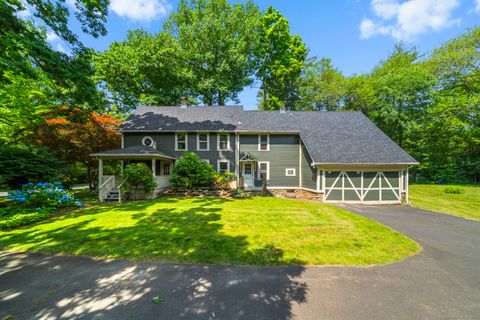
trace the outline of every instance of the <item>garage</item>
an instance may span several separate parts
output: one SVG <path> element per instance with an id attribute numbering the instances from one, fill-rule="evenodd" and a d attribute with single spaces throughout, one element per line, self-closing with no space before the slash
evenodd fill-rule
<path id="1" fill-rule="evenodd" d="M 402 189 L 403 181 L 405 175 L 403 170 L 387 171 L 335 171 L 324 170 L 322 173 L 324 184 L 324 202 L 342 202 L 365 203 L 401 203 L 404 190 Z"/>

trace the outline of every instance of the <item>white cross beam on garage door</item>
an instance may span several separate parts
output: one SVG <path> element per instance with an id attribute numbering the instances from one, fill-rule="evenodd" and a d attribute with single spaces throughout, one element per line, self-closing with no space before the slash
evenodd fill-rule
<path id="1" fill-rule="evenodd" d="M 388 179 L 383 172 L 377 172 L 372 180 L 369 184 L 368 187 L 364 188 L 364 172 L 361 172 L 361 187 L 355 186 L 355 185 L 346 171 L 340 171 L 338 175 L 331 186 L 325 186 L 326 191 L 325 194 L 325 200 L 328 201 L 331 194 L 333 190 L 342 190 L 342 200 L 340 201 L 345 201 L 345 190 L 354 190 L 361 202 L 365 202 L 365 197 L 370 191 L 375 190 L 379 190 L 379 201 L 382 201 L 382 191 L 388 190 L 392 191 L 396 198 L 400 200 L 400 187 L 393 187 Z M 373 187 L 377 181 L 378 183 L 378 187 Z"/>

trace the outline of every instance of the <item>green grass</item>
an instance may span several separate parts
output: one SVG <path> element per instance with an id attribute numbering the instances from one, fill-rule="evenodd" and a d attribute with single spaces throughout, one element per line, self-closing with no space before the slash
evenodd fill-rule
<path id="1" fill-rule="evenodd" d="M 422 209 L 439 212 L 470 219 L 480 220 L 480 186 L 458 186 L 466 192 L 462 194 L 453 194 L 445 193 L 444 190 L 446 186 L 436 185 L 431 185 L 413 184 L 409 186 L 409 200 L 413 206 Z"/>
<path id="2" fill-rule="evenodd" d="M 303 201 L 281 199 L 270 197 L 255 197 L 247 199 L 185 198 L 164 198 L 148 201 L 131 202 L 123 204 L 94 204 L 89 207 L 26 228 L 0 233 L 0 248 L 57 253 L 79 254 L 104 257 L 184 263 L 207 263 L 269 265 L 308 264 L 363 265 L 388 263 L 400 260 L 417 252 L 420 248 L 414 241 L 373 221 L 332 206 Z"/>

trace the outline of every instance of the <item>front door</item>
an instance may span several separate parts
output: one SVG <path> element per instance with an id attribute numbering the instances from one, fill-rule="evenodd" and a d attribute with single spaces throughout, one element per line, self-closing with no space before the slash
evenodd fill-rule
<path id="1" fill-rule="evenodd" d="M 250 189 L 254 187 L 254 180 L 253 163 L 251 162 L 244 162 L 242 175 L 244 180 L 244 188 L 246 189 Z"/>

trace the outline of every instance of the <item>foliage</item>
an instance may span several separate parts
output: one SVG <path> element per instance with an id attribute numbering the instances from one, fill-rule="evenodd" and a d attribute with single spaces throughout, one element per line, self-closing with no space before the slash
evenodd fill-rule
<path id="1" fill-rule="evenodd" d="M 179 263 L 198 263 L 272 265 L 305 264 L 334 265 L 360 265 L 383 264 L 401 260 L 419 251 L 419 246 L 412 240 L 376 222 L 336 207 L 318 203 L 270 197 L 252 197 L 247 199 L 187 198 L 162 197 L 154 200 L 125 203 L 118 205 L 97 204 L 73 213 L 50 219 L 46 222 L 25 228 L 0 233 L 0 249 L 38 251 L 51 253 L 60 252 L 71 254 Z"/>
<path id="2" fill-rule="evenodd" d="M 214 175 L 212 184 L 214 189 L 227 190 L 231 188 L 230 183 L 235 180 L 235 174 L 231 172 L 219 172 Z"/>
<path id="3" fill-rule="evenodd" d="M 90 156 L 90 154 L 111 149 L 115 149 L 120 147 L 120 135 L 116 130 L 121 121 L 113 116 L 98 114 L 77 108 L 59 107 L 51 111 L 42 115 L 45 120 L 38 124 L 29 138 L 32 143 L 39 146 L 49 147 L 62 160 L 72 164 L 80 161 L 87 169 L 87 176 L 91 190 L 95 189 L 97 181 L 95 171 L 98 166 L 98 161 L 94 158 Z"/>
<path id="4" fill-rule="evenodd" d="M 201 160 L 198 155 L 192 152 L 185 152 L 177 161 L 173 169 L 172 175 L 170 179 L 174 188 L 183 189 L 193 189 L 201 187 L 210 186 L 214 177 L 216 176 L 216 172 L 211 165 Z"/>
<path id="5" fill-rule="evenodd" d="M 164 299 L 160 296 L 156 295 L 158 296 L 153 297 L 152 299 L 152 303 L 159 304 L 160 304 L 164 303 Z"/>
<path id="6" fill-rule="evenodd" d="M 461 194 L 465 193 L 465 190 L 462 188 L 458 186 L 448 186 L 444 188 L 444 192 L 450 194 Z"/>
<path id="7" fill-rule="evenodd" d="M 28 147 L 18 145 L 0 146 L 0 186 L 8 188 L 17 188 L 30 181 L 35 182 L 52 179 L 60 175 L 65 169 L 64 163 L 54 157 L 48 149 L 44 148 Z"/>
<path id="8" fill-rule="evenodd" d="M 93 77 L 94 71 L 91 65 L 92 50 L 85 48 L 78 39 L 74 32 L 68 28 L 70 13 L 65 1 L 13 0 L 5 0 L 0 3 L 0 71 L 0 92 L 6 87 L 7 92 L 12 84 L 23 82 L 31 83 L 40 82 L 47 87 L 26 88 L 26 92 L 35 95 L 42 91 L 55 99 L 49 102 L 50 106 L 60 103 L 68 105 L 86 106 L 94 109 L 104 107 L 102 96 L 96 87 Z M 95 37 L 107 34 L 104 25 L 108 9 L 108 1 L 74 0 L 76 8 L 74 14 L 82 26 L 82 31 Z M 69 54 L 55 50 L 47 41 L 47 29 L 51 31 L 68 45 Z M 22 18 L 21 12 L 27 8 L 36 18 Z M 34 100 L 31 110 L 35 111 L 44 104 L 37 105 Z M 20 102 L 15 102 L 8 108 L 16 108 Z M 12 73 L 16 76 L 12 83 Z M 25 100 L 25 95 L 21 94 L 21 99 Z M 22 109 L 27 110 L 23 104 Z"/>
<path id="9" fill-rule="evenodd" d="M 126 166 L 123 173 L 123 177 L 129 187 L 133 187 L 137 188 L 141 186 L 143 187 L 145 193 L 149 193 L 153 191 L 156 186 L 156 182 L 154 178 L 151 170 L 146 164 L 142 163 L 133 163 L 135 164 L 130 164 Z"/>
<path id="10" fill-rule="evenodd" d="M 258 7 L 248 1 L 244 4 L 231 4 L 226 0 L 197 0 L 191 1 L 181 0 L 177 10 L 171 14 L 164 27 L 176 40 L 180 48 L 181 56 L 181 64 L 189 75 L 186 79 L 193 95 L 201 100 L 205 105 L 223 105 L 228 101 L 238 102 L 238 95 L 244 88 L 252 82 L 250 78 L 254 71 L 253 50 L 257 39 L 255 31 L 260 13 Z"/>
<path id="11" fill-rule="evenodd" d="M 255 53 L 257 64 L 256 76 L 260 83 L 260 109 L 266 110 L 277 109 L 282 105 L 290 107 L 294 107 L 299 99 L 298 84 L 302 71 L 305 67 L 307 54 L 308 50 L 299 35 L 291 35 L 288 20 L 277 10 L 270 6 L 260 19 L 256 44 Z"/>
<path id="12" fill-rule="evenodd" d="M 253 81 L 250 78 L 253 73 L 253 49 L 256 39 L 255 30 L 260 13 L 257 7 L 250 2 L 243 4 L 231 4 L 225 0 L 205 0 L 187 1 L 181 0 L 177 11 L 172 13 L 164 26 L 164 31 L 154 35 L 138 30 L 130 31 L 125 41 L 112 44 L 109 49 L 96 58 L 97 76 L 104 86 L 112 95 L 113 102 L 118 109 L 128 110 L 140 103 L 155 105 L 177 105 L 183 95 L 193 101 L 200 101 L 207 105 L 222 105 L 229 101 L 238 102 L 238 94 Z"/>
<path id="13" fill-rule="evenodd" d="M 64 189 L 60 182 L 56 181 L 52 183 L 48 182 L 43 183 L 41 182 L 34 184 L 30 182 L 26 184 L 22 185 L 21 189 L 10 191 L 9 190 L 8 197 L 15 205 L 27 208 L 34 208 L 39 211 L 45 209 L 56 209 L 68 207 L 82 207 L 82 202 L 74 197 L 74 194 Z"/>
<path id="14" fill-rule="evenodd" d="M 247 198 L 247 194 L 244 189 L 237 188 L 234 193 L 233 197 L 237 199 L 243 199 Z"/>
<path id="15" fill-rule="evenodd" d="M 31 224 L 38 221 L 44 220 L 50 216 L 50 210 L 46 209 L 38 210 L 28 208 L 13 206 L 7 206 L 5 207 L 0 207 L 0 229 L 9 229 Z"/>
<path id="16" fill-rule="evenodd" d="M 346 88 L 346 79 L 340 71 L 332 65 L 331 59 L 324 58 L 319 61 L 315 61 L 307 65 L 300 81 L 300 94 L 301 98 L 296 109 L 323 111 L 338 111 L 342 106 Z"/>

